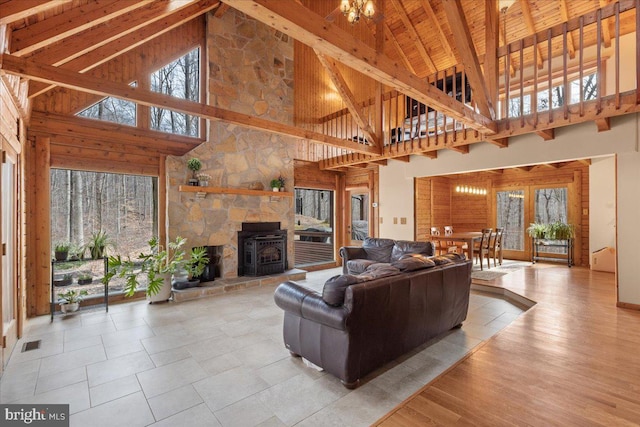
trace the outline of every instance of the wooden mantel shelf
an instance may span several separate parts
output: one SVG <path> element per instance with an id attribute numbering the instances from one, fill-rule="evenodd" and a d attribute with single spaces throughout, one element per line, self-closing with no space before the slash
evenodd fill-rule
<path id="1" fill-rule="evenodd" d="M 187 192 L 196 193 L 197 197 L 205 197 L 207 193 L 240 195 L 259 196 L 284 197 L 293 197 L 293 192 L 279 192 L 260 190 L 255 190 L 239 188 L 204 187 L 198 186 L 181 185 L 178 190 L 181 192 Z"/>

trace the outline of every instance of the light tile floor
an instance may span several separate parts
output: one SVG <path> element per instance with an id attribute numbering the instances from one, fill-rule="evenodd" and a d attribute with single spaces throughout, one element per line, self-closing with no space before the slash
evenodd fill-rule
<path id="1" fill-rule="evenodd" d="M 143 301 L 110 306 L 109 313 L 97 310 L 65 317 L 57 315 L 51 324 L 47 315 L 28 320 L 25 336 L 19 341 L 0 381 L 0 403 L 69 403 L 71 415 L 70 426 L 284 426 L 360 426 L 369 425 L 442 372 L 483 341 L 495 334 L 522 313 L 522 309 L 498 296 L 472 291 L 468 317 L 463 326 L 417 349 L 368 376 L 359 388 L 349 391 L 334 377 L 304 365 L 300 358 L 290 357 L 282 342 L 282 311 L 273 303 L 274 286 L 240 290 L 229 294 L 186 302 L 149 305 Z M 338 269 L 309 273 L 301 284 L 319 290 L 327 278 L 339 273 Z M 41 339 L 40 349 L 21 353 L 22 343 Z"/>

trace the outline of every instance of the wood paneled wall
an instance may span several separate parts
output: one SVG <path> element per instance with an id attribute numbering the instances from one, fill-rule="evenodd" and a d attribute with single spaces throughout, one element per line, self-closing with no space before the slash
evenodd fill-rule
<path id="1" fill-rule="evenodd" d="M 483 172 L 455 175 L 444 177 L 415 178 L 415 229 L 416 239 L 427 236 L 432 226 L 452 225 L 456 231 L 477 231 L 486 226 L 496 228 L 496 214 L 493 194 L 498 191 L 524 188 L 532 197 L 534 189 L 564 186 L 568 187 L 568 222 L 576 226 L 575 250 L 574 259 L 576 265 L 588 265 L 590 260 L 589 247 L 589 171 L 588 165 L 578 162 L 573 162 L 562 165 L 542 165 L 531 168 L 509 169 L 496 172 Z M 454 188 L 464 185 L 487 189 L 487 196 L 457 193 Z M 525 209 L 532 210 L 531 204 L 525 204 Z"/>

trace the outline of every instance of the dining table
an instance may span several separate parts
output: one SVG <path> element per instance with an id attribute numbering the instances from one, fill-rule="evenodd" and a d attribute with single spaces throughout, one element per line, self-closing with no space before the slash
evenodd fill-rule
<path id="1" fill-rule="evenodd" d="M 431 235 L 429 236 L 432 241 L 445 242 L 461 242 L 466 243 L 468 248 L 467 251 L 469 259 L 473 260 L 474 258 L 475 245 L 473 244 L 476 242 L 480 243 L 482 238 L 483 232 L 456 232 L 446 235 L 443 234 L 439 235 Z M 483 268 L 482 263 L 480 263 L 481 271 Z M 443 247 L 442 243 L 440 246 Z"/>

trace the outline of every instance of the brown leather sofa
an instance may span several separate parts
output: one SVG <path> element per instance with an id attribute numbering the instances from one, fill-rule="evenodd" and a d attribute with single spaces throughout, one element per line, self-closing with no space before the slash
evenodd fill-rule
<path id="1" fill-rule="evenodd" d="M 382 269 L 370 268 L 360 276 L 348 275 L 336 276 L 326 283 L 322 295 L 290 281 L 279 285 L 274 295 L 275 303 L 285 311 L 283 332 L 285 345 L 294 356 L 301 356 L 339 378 L 346 387 L 354 388 L 365 375 L 446 331 L 460 325 L 466 319 L 469 301 L 471 261 L 463 260 L 452 261 L 441 257 L 428 258 L 417 255 L 406 255 L 407 263 L 380 264 Z M 408 272 L 420 263 L 428 264 L 426 268 Z M 408 265 L 404 272 L 399 270 Z"/>

